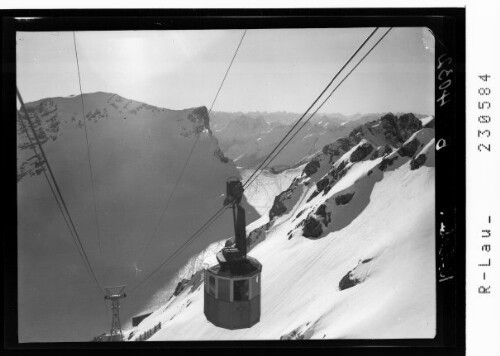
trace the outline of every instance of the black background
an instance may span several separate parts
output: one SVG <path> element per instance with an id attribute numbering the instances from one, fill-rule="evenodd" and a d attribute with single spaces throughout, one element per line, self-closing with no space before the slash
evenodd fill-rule
<path id="1" fill-rule="evenodd" d="M 226 354 L 265 352 L 264 348 L 273 348 L 269 352 L 379 355 L 395 354 L 416 355 L 424 354 L 455 355 L 465 354 L 465 8 L 422 8 L 398 9 L 379 8 L 373 9 L 193 9 L 165 10 L 161 9 L 121 10 L 2 10 L 2 137 L 4 164 L 6 216 L 4 214 L 4 350 L 13 353 L 79 354 L 121 352 L 133 354 L 148 352 L 163 354 L 174 352 L 216 351 L 203 349 L 224 348 L 218 352 Z M 16 161 L 15 31 L 152 30 L 189 29 L 317 28 L 334 27 L 377 27 L 429 27 L 436 39 L 436 60 L 444 53 L 452 58 L 452 84 L 446 89 L 451 93 L 450 102 L 442 107 L 436 104 L 436 142 L 442 138 L 446 140 L 447 147 L 436 152 L 436 267 L 437 301 L 437 334 L 435 339 L 371 340 L 324 340 L 208 342 L 44 343 L 19 344 L 17 337 L 17 219 L 16 201 L 17 171 Z M 447 226 L 446 242 L 440 232 L 441 221 Z M 30 21 L 15 20 L 14 17 L 41 17 Z M 442 269 L 447 270 L 448 279 L 439 282 Z M 436 61 L 436 88 L 435 99 L 439 98 Z"/>

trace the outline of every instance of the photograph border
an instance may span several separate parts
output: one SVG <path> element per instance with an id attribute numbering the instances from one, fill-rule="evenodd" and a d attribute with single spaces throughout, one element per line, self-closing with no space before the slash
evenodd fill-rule
<path id="1" fill-rule="evenodd" d="M 338 351 L 352 353 L 353 347 L 362 352 L 372 350 L 371 345 L 382 353 L 402 351 L 398 347 L 412 348 L 412 353 L 437 352 L 442 355 L 465 353 L 465 8 L 366 8 L 362 9 L 181 9 L 45 10 L 2 10 L 2 88 L 3 138 L 4 152 L 9 152 L 8 180 L 13 186 L 8 192 L 9 209 L 4 238 L 4 303 L 5 326 L 5 347 L 12 350 L 45 349 L 105 349 L 212 348 L 293 347 L 334 348 Z M 17 343 L 17 214 L 16 171 L 16 122 L 11 118 L 16 116 L 15 80 L 16 76 L 15 35 L 16 31 L 84 31 L 222 29 L 364 27 L 383 27 L 428 27 L 435 36 L 435 99 L 439 99 L 444 93 L 439 89 L 443 82 L 438 77 L 443 64 L 437 60 L 443 55 L 450 57 L 447 63 L 453 72 L 447 79 L 451 79 L 445 104 L 435 102 L 435 115 L 436 141 L 443 145 L 436 153 L 436 249 L 437 333 L 435 339 L 317 340 L 198 341 L 110 343 Z M 444 272 L 447 278 L 441 282 Z"/>

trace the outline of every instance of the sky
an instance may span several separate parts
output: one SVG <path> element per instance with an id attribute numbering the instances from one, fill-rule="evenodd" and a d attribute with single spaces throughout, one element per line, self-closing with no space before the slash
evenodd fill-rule
<path id="1" fill-rule="evenodd" d="M 100 91 L 115 93 L 127 98 L 170 109 L 182 109 L 204 105 L 210 107 L 242 35 L 244 30 L 178 30 L 174 31 L 121 31 L 75 32 L 83 93 Z M 264 29 L 248 30 L 215 104 L 213 111 L 275 111 L 304 112 L 374 28 L 333 29 Z M 427 28 L 394 28 L 341 86 L 319 112 L 346 114 L 384 112 L 411 112 L 434 115 L 434 38 Z M 78 72 L 72 32 L 18 32 L 17 37 L 17 85 L 26 103 L 44 98 L 79 94 Z M 367 45 L 374 44 L 387 29 L 381 28 Z M 357 61 L 372 46 L 368 46 L 356 57 Z"/>

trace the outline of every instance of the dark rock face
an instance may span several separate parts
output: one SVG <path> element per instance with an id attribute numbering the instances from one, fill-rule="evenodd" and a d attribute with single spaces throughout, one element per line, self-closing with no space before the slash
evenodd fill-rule
<path id="1" fill-rule="evenodd" d="M 323 191 L 329 183 L 329 179 L 328 176 L 326 176 L 320 180 L 316 183 L 317 189 L 319 191 Z"/>
<path id="2" fill-rule="evenodd" d="M 296 328 L 290 332 L 280 337 L 280 340 L 300 340 L 309 339 L 313 336 L 315 327 L 318 321 L 314 322 L 315 323 L 308 322 L 304 325 L 302 325 Z"/>
<path id="3" fill-rule="evenodd" d="M 411 113 L 402 115 L 398 118 L 394 115 L 392 113 L 388 113 L 381 118 L 381 123 L 384 130 L 384 135 L 387 141 L 393 146 L 399 146 L 404 142 L 415 132 L 421 129 L 422 125 L 421 121 L 417 118 Z"/>
<path id="4" fill-rule="evenodd" d="M 361 282 L 359 280 L 351 275 L 351 271 L 350 271 L 340 280 L 339 285 L 339 290 L 344 290 L 353 287 Z"/>
<path id="5" fill-rule="evenodd" d="M 388 145 L 385 145 L 383 149 L 379 149 L 374 151 L 370 159 L 373 160 L 377 159 L 379 157 L 387 155 L 391 153 L 392 152 L 392 148 Z"/>
<path id="6" fill-rule="evenodd" d="M 177 285 L 175 290 L 173 294 L 174 296 L 178 296 L 186 287 L 189 284 L 190 280 L 184 279 L 182 279 Z"/>
<path id="7" fill-rule="evenodd" d="M 37 137 L 42 145 L 50 140 L 55 141 L 61 135 L 60 130 L 61 119 L 58 114 L 58 105 L 51 99 L 44 99 L 36 103 L 26 104 L 26 108 Z M 18 150 L 28 150 L 33 151 L 33 155 L 26 159 L 18 166 L 17 179 L 18 183 L 24 176 L 35 176 L 40 175 L 43 171 L 44 162 L 41 156 L 34 153 L 33 149 L 37 147 L 34 139 L 29 140 L 25 133 L 27 129 L 31 138 L 32 136 L 31 127 L 24 115 L 24 111 L 20 110 L 17 114 L 17 144 Z M 81 126 L 77 124 L 78 127 L 83 127 L 83 120 L 78 121 Z"/>
<path id="8" fill-rule="evenodd" d="M 192 275 L 190 283 L 191 287 L 190 292 L 194 292 L 203 282 L 203 270 L 199 270 L 199 271 Z"/>
<path id="9" fill-rule="evenodd" d="M 406 113 L 408 114 L 401 115 L 399 118 L 399 122 L 398 123 L 400 128 L 402 132 L 403 140 L 407 140 L 413 133 L 421 129 L 422 128 L 422 124 L 421 120 L 417 118 L 414 114 L 410 113 Z"/>
<path id="10" fill-rule="evenodd" d="M 426 159 L 426 155 L 422 153 L 423 154 L 420 154 L 415 158 L 411 160 L 410 164 L 410 168 L 411 170 L 415 170 L 419 168 L 425 163 Z"/>
<path id="11" fill-rule="evenodd" d="M 210 127 L 209 124 L 209 117 L 207 108 L 204 106 L 193 109 L 191 112 L 188 116 L 188 119 L 193 122 L 196 126 L 194 130 L 197 133 L 199 133 L 206 129 L 211 133 Z"/>
<path id="12" fill-rule="evenodd" d="M 331 164 L 334 160 L 334 158 L 340 156 L 341 152 L 340 151 L 337 143 L 335 142 L 333 143 L 332 143 L 323 147 L 322 149 L 322 153 L 327 156 L 329 156 L 329 161 Z"/>
<path id="13" fill-rule="evenodd" d="M 335 157 L 338 157 L 342 153 L 349 151 L 355 144 L 359 143 L 360 140 L 359 135 L 355 138 L 351 137 L 345 137 L 337 139 L 336 141 L 330 144 L 323 147 L 322 149 L 322 153 L 330 158 L 329 162 L 332 163 Z"/>
<path id="14" fill-rule="evenodd" d="M 354 129 L 349 135 L 350 140 L 351 139 L 357 144 L 360 142 L 363 136 L 363 129 L 364 125 Z"/>
<path id="15" fill-rule="evenodd" d="M 372 145 L 368 143 L 363 143 L 365 144 L 360 145 L 351 155 L 350 159 L 352 163 L 358 162 L 362 160 L 370 154 L 374 149 Z"/>
<path id="16" fill-rule="evenodd" d="M 270 221 L 275 217 L 283 215 L 287 210 L 286 206 L 284 205 L 284 201 L 290 199 L 293 192 L 297 187 L 299 183 L 300 178 L 295 178 L 292 182 L 288 189 L 284 191 L 275 197 L 273 205 L 269 213 Z"/>
<path id="17" fill-rule="evenodd" d="M 327 205 L 323 204 L 319 206 L 315 213 L 317 215 L 321 217 L 322 217 L 322 221 L 325 226 L 329 226 L 328 225 L 331 221 L 331 213 L 326 211 L 326 206 Z"/>
<path id="18" fill-rule="evenodd" d="M 323 230 L 320 222 L 310 215 L 304 222 L 303 233 L 304 237 L 316 239 L 316 238 L 320 237 L 323 232 Z"/>
<path id="19" fill-rule="evenodd" d="M 310 196 L 307 200 L 307 202 L 309 202 L 321 193 L 319 192 L 321 191 L 315 190 Z"/>
<path id="20" fill-rule="evenodd" d="M 322 153 L 329 158 L 329 164 L 333 163 L 342 154 L 348 151 L 357 144 L 369 133 L 372 135 L 383 135 L 388 143 L 384 148 L 382 152 L 375 151 L 370 158 L 373 160 L 381 156 L 381 154 L 386 155 L 392 152 L 392 147 L 399 147 L 415 132 L 422 128 L 422 123 L 413 113 L 404 114 L 399 117 L 389 112 L 381 118 L 360 126 L 351 131 L 348 137 L 339 138 L 334 142 L 322 148 Z M 366 158 L 375 148 L 367 143 L 358 148 L 351 156 L 351 162 L 358 162 Z M 375 124 L 380 121 L 380 126 L 376 129 L 371 126 Z M 317 169 L 310 170 L 315 173 Z M 309 177 L 311 173 L 306 172 Z M 312 167 L 306 167 L 308 170 Z"/>
<path id="21" fill-rule="evenodd" d="M 435 128 L 435 118 L 434 118 L 428 122 L 424 127 L 425 128 Z"/>
<path id="22" fill-rule="evenodd" d="M 405 157 L 413 157 L 420 145 L 420 143 L 415 137 L 414 139 L 405 145 L 403 146 L 397 151 L 400 156 Z"/>
<path id="23" fill-rule="evenodd" d="M 378 167 L 379 167 L 380 171 L 385 171 L 388 167 L 392 165 L 394 161 L 398 159 L 398 156 L 396 156 L 391 159 L 387 158 L 384 158 L 381 162 Z"/>
<path id="24" fill-rule="evenodd" d="M 106 119 L 110 117 L 109 116 L 107 109 L 105 107 L 102 111 L 98 108 L 96 108 L 96 109 L 87 113 L 86 116 L 85 116 L 88 121 L 92 121 L 95 123 L 102 119 Z M 132 112 L 136 114 L 137 114 L 137 111 Z"/>
<path id="25" fill-rule="evenodd" d="M 180 134 L 185 137 L 189 137 L 193 135 L 197 135 L 201 134 L 206 129 L 211 137 L 212 136 L 212 132 L 209 125 L 209 118 L 207 109 L 203 106 L 204 107 L 200 107 L 192 109 L 187 113 L 187 120 L 192 123 L 192 127 L 182 126 Z M 182 118 L 176 121 L 181 121 L 185 119 Z"/>
<path id="26" fill-rule="evenodd" d="M 269 212 L 269 217 L 271 221 L 274 217 L 277 217 L 283 215 L 287 210 L 286 206 L 283 203 L 282 199 L 286 193 L 286 191 L 279 194 L 279 195 L 275 197 L 273 205 Z"/>
<path id="27" fill-rule="evenodd" d="M 349 136 L 338 139 L 334 142 L 323 147 L 321 155 L 313 159 L 304 167 L 303 174 L 309 178 L 319 171 L 320 166 L 328 159 L 330 164 L 337 162 L 336 166 L 331 168 L 327 176 L 323 177 L 316 182 L 316 188 L 308 198 L 308 203 L 321 193 L 327 194 L 334 185 L 345 176 L 352 164 L 369 158 L 374 159 L 384 156 L 378 167 L 381 171 L 385 171 L 398 157 L 389 158 L 385 157 L 395 149 L 400 148 L 398 152 L 400 156 L 412 157 L 419 148 L 420 142 L 413 140 L 402 148 L 404 143 L 413 133 L 422 128 L 421 121 L 413 114 L 405 114 L 398 117 L 390 112 L 379 119 L 358 127 L 351 131 Z M 313 216 L 309 216 L 299 225 L 303 227 L 305 237 L 318 238 L 322 232 L 322 223 L 326 226 L 329 218 L 327 211 L 318 210 Z M 275 217 L 283 215 L 287 210 L 285 200 L 290 198 L 294 189 L 292 186 L 275 198 L 273 206 L 269 214 L 271 220 Z M 365 142 L 355 149 L 352 153 L 349 160 L 343 160 L 339 162 L 339 157 L 361 142 L 364 136 L 384 136 L 387 142 L 384 146 L 376 149 L 371 142 Z M 353 193 L 336 197 L 337 205 L 348 204 L 353 197 Z M 413 164 L 418 165 L 423 158 L 421 158 Z M 308 185 L 310 181 L 306 181 L 303 185 Z M 370 171 L 367 175 L 371 175 L 374 171 Z M 295 218 L 299 217 L 300 213 Z"/>
<path id="28" fill-rule="evenodd" d="M 382 128 L 385 130 L 384 135 L 387 141 L 394 145 L 398 144 L 402 139 L 400 134 L 399 131 L 397 123 L 397 117 L 391 113 L 388 113 L 381 118 L 381 122 Z"/>
<path id="29" fill-rule="evenodd" d="M 214 152 L 214 156 L 220 160 L 220 161 L 224 163 L 228 163 L 229 161 L 229 159 L 225 156 L 220 148 L 217 148 Z"/>
<path id="30" fill-rule="evenodd" d="M 315 160 L 311 160 L 304 168 L 304 171 L 303 171 L 306 176 L 309 177 L 318 171 L 320 165 L 319 161 Z"/>
<path id="31" fill-rule="evenodd" d="M 344 290 L 353 287 L 358 284 L 362 282 L 366 279 L 367 275 L 365 273 L 364 278 L 360 279 L 356 277 L 355 278 L 354 272 L 360 265 L 368 263 L 374 259 L 372 258 L 368 258 L 361 261 L 359 261 L 357 266 L 351 270 L 340 280 L 339 285 L 339 290 Z"/>
<path id="32" fill-rule="evenodd" d="M 352 131 L 349 137 L 345 137 L 337 139 L 336 141 L 330 144 L 323 147 L 322 152 L 325 156 L 329 156 L 329 162 L 330 164 L 343 153 L 347 152 L 354 146 L 360 142 L 363 136 L 363 131 L 361 127 Z"/>
<path id="33" fill-rule="evenodd" d="M 337 168 L 333 168 L 329 173 L 329 174 L 332 178 L 332 180 L 329 185 L 330 188 L 344 176 L 346 176 L 345 175 L 349 169 L 344 166 L 346 166 L 345 162 L 342 162 Z"/>
<path id="34" fill-rule="evenodd" d="M 248 252 L 260 243 L 266 239 L 266 234 L 267 224 L 255 229 L 249 233 L 246 239 L 247 248 L 247 252 Z"/>
<path id="35" fill-rule="evenodd" d="M 348 193 L 346 194 L 340 195 L 336 197 L 335 198 L 335 203 L 339 206 L 348 204 L 352 199 L 355 193 Z"/>
<path id="36" fill-rule="evenodd" d="M 384 155 L 390 154 L 392 152 L 392 148 L 388 145 L 385 145 L 384 149 L 383 154 Z"/>
<path id="37" fill-rule="evenodd" d="M 40 174 L 44 171 L 44 160 L 38 155 L 33 155 L 22 163 L 18 169 L 17 176 L 18 183 L 23 177 L 27 175 L 32 176 L 36 176 Z"/>
<path id="38" fill-rule="evenodd" d="M 317 196 L 322 192 L 326 195 L 334 185 L 347 173 L 348 169 L 345 168 L 347 162 L 343 161 L 337 168 L 333 168 L 328 174 L 329 175 L 324 177 L 315 184 L 317 188 L 310 196 L 307 201 L 308 202 Z"/>
<path id="39" fill-rule="evenodd" d="M 347 163 L 346 161 L 342 161 L 338 166 L 336 170 L 338 172 L 342 171 L 342 170 L 346 167 Z"/>
<path id="40" fill-rule="evenodd" d="M 339 145 L 339 146 L 342 151 L 346 152 L 351 149 L 354 145 L 352 141 L 347 138 L 341 138 L 336 141 Z"/>
<path id="41" fill-rule="evenodd" d="M 304 210 L 301 210 L 296 216 L 296 218 L 299 218 L 304 212 Z"/>
<path id="42" fill-rule="evenodd" d="M 337 168 L 333 168 L 328 174 L 329 175 L 324 177 L 315 184 L 317 188 L 310 196 L 307 201 L 308 203 L 322 192 L 326 195 L 330 190 L 348 171 L 345 167 L 347 163 L 344 161 L 342 161 Z"/>
<path id="43" fill-rule="evenodd" d="M 305 335 L 301 334 L 298 330 L 294 330 L 289 333 L 281 336 L 280 339 L 281 340 L 303 340 Z"/>

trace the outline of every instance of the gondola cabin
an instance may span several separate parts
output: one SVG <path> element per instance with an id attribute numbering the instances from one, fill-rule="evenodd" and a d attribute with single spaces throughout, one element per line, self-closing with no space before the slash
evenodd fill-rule
<path id="1" fill-rule="evenodd" d="M 248 328 L 260 321 L 261 303 L 261 277 L 262 265 L 255 259 L 246 255 L 245 211 L 239 204 L 243 194 L 243 188 L 240 180 L 227 180 L 227 194 L 224 204 L 232 206 L 235 229 L 235 247 L 225 247 L 217 255 L 218 264 L 206 269 L 204 275 L 204 312 L 208 321 L 217 326 L 228 329 L 237 329 Z"/>
<path id="2" fill-rule="evenodd" d="M 215 325 L 221 327 L 229 329 L 238 329 L 251 327 L 260 321 L 261 287 L 261 272 L 262 266 L 258 261 L 252 258 L 247 258 L 237 267 L 233 265 L 224 268 L 219 264 L 205 270 L 205 287 L 204 308 L 207 319 Z"/>

